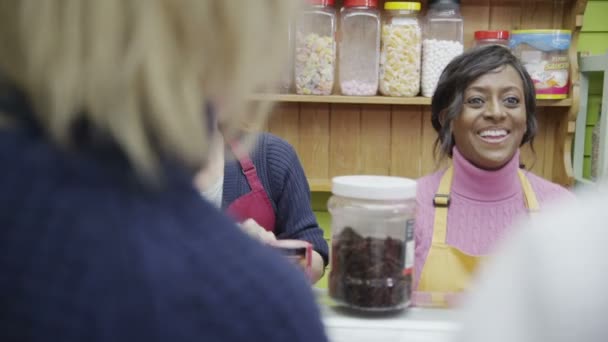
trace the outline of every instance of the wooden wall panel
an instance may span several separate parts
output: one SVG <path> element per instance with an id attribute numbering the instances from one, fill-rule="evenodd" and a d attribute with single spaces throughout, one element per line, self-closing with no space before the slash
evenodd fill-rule
<path id="1" fill-rule="evenodd" d="M 553 2 L 540 2 L 536 1 L 522 0 L 521 7 L 522 11 L 521 24 L 521 29 L 550 29 L 553 25 Z"/>
<path id="2" fill-rule="evenodd" d="M 419 106 L 392 106 L 391 111 L 391 157 L 390 174 L 392 175 L 413 178 L 419 178 L 422 174 L 422 162 L 420 158 L 422 151 L 422 108 Z"/>
<path id="3" fill-rule="evenodd" d="M 360 159 L 363 174 L 377 174 L 384 175 L 389 174 L 391 159 L 391 117 L 390 106 L 386 105 L 378 105 L 374 106 L 362 106 L 360 129 L 361 134 L 360 147 L 361 152 Z"/>
<path id="4" fill-rule="evenodd" d="M 474 32 L 480 30 L 485 30 L 489 29 L 490 23 L 490 0 L 479 0 L 461 6 L 461 12 L 464 19 L 464 43 L 465 49 L 471 47 L 474 42 Z"/>
<path id="5" fill-rule="evenodd" d="M 268 123 L 268 131 L 285 139 L 290 142 L 294 148 L 299 153 L 299 104 L 281 104 L 276 107 Z"/>
<path id="6" fill-rule="evenodd" d="M 519 0 L 491 0 L 489 29 L 494 30 L 506 30 L 519 29 L 521 24 L 522 8 L 518 5 L 522 2 Z"/>
<path id="7" fill-rule="evenodd" d="M 330 119 L 330 106 L 327 104 L 314 104 L 300 104 L 299 131 L 299 156 L 304 167 L 306 174 L 309 179 L 329 179 L 329 167 Z"/>
<path id="8" fill-rule="evenodd" d="M 422 135 L 421 142 L 422 140 L 421 159 L 421 171 L 422 175 L 424 175 L 436 171 L 440 167 L 437 162 L 435 158 L 434 149 L 434 145 L 437 135 L 431 123 L 431 112 L 429 107 L 423 108 L 422 123 Z"/>
<path id="9" fill-rule="evenodd" d="M 360 154 L 361 156 L 360 143 L 361 138 L 360 121 L 360 105 L 342 104 L 331 105 L 330 129 L 329 177 L 338 175 L 351 174 L 358 174 L 362 172 Z"/>

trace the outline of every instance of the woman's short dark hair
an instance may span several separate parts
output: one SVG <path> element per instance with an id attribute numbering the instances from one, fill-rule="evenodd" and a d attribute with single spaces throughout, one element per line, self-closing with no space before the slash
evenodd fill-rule
<path id="1" fill-rule="evenodd" d="M 491 45 L 472 49 L 452 60 L 442 73 L 432 99 L 431 109 L 432 113 L 431 120 L 434 128 L 438 134 L 435 144 L 435 151 L 439 150 L 441 158 L 452 155 L 452 150 L 455 144 L 451 129 L 452 121 L 461 114 L 464 102 L 464 94 L 467 87 L 481 76 L 506 66 L 511 66 L 517 71 L 521 78 L 523 83 L 524 101 L 526 112 L 527 129 L 523 137 L 521 145 L 528 142 L 532 143 L 537 131 L 535 90 L 533 81 L 521 63 L 507 48 L 496 45 Z"/>

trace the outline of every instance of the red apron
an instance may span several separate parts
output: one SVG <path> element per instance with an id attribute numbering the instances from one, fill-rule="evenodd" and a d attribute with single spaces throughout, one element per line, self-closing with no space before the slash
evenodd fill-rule
<path id="1" fill-rule="evenodd" d="M 272 232 L 275 227 L 275 213 L 269 197 L 264 188 L 262 183 L 259 178 L 254 164 L 250 158 L 246 153 L 241 153 L 238 144 L 232 142 L 230 146 L 234 154 L 237 158 L 251 190 L 250 192 L 238 198 L 228 206 L 226 212 L 238 222 L 242 222 L 248 219 L 254 220 L 268 231 Z"/>

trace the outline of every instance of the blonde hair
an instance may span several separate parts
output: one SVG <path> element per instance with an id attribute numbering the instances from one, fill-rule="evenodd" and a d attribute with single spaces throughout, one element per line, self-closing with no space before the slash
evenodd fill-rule
<path id="1" fill-rule="evenodd" d="M 284 47 L 280 45 L 294 6 L 294 0 L 260 0 L 253 2 L 235 0 L 0 0 L 0 73 L 26 94 L 34 106 L 38 120 L 46 130 L 53 141 L 63 146 L 72 146 L 70 127 L 78 119 L 85 119 L 92 127 L 106 134 L 118 145 L 138 171 L 149 176 L 156 174 L 160 155 L 177 159 L 192 167 L 203 166 L 207 157 L 209 134 L 206 101 L 221 97 L 223 104 L 216 114 L 228 136 L 238 131 L 244 121 L 257 125 L 265 119 L 268 107 L 256 112 L 246 111 L 246 98 L 255 87 L 273 78 L 282 64 Z"/>

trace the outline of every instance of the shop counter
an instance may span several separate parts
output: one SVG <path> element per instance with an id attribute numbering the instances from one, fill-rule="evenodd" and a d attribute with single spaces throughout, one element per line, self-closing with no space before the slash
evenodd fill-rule
<path id="1" fill-rule="evenodd" d="M 419 341 L 434 342 L 450 341 L 460 327 L 457 319 L 458 311 L 445 309 L 411 308 L 399 313 L 389 315 L 385 314 L 361 314 L 338 307 L 322 292 L 318 297 L 323 320 L 330 342 L 415 342 Z"/>

